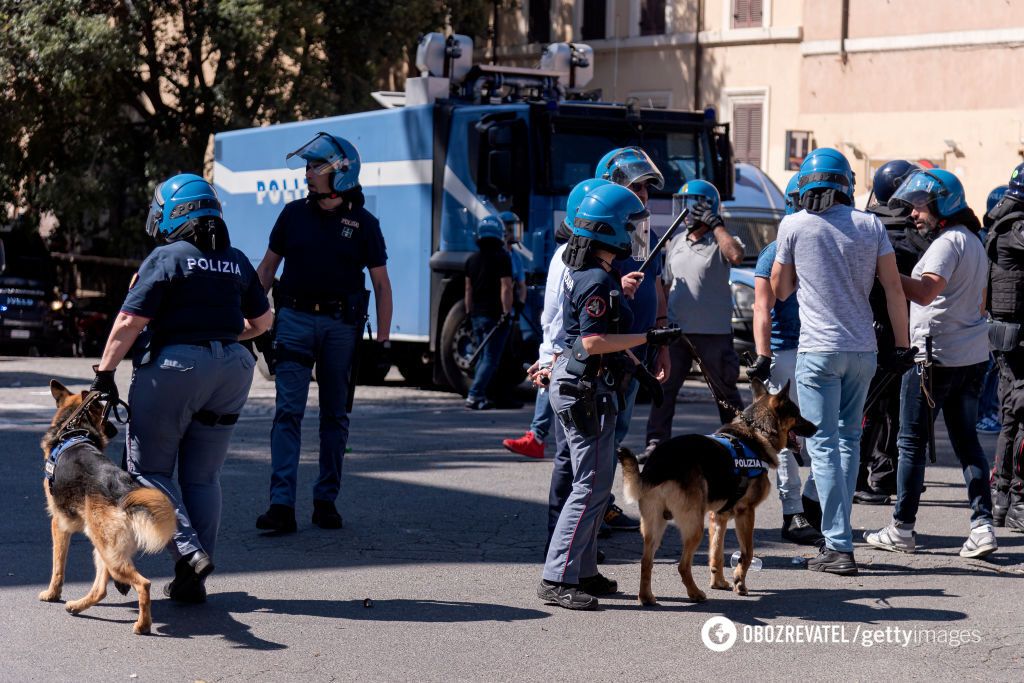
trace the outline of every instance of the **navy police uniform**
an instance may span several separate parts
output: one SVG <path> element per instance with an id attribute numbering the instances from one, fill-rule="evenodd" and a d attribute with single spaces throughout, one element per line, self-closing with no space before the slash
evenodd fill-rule
<path id="1" fill-rule="evenodd" d="M 617 407 L 614 373 L 608 373 L 608 357 L 596 356 L 587 359 L 587 371 L 582 378 L 570 372 L 570 352 L 559 356 L 552 369 L 550 396 L 552 406 L 562 424 L 570 452 L 573 471 L 572 490 L 562 509 L 549 544 L 543 577 L 547 581 L 577 585 L 580 579 L 598 575 L 596 539 L 612 488 L 615 460 L 615 430 Z M 578 338 L 612 333 L 631 327 L 632 315 L 621 294 L 619 274 L 596 266 L 575 271 L 566 269 L 563 283 L 566 297 L 563 313 L 567 348 L 573 348 Z M 573 405 L 579 401 L 592 401 L 596 414 L 595 429 L 582 428 L 573 421 Z M 593 396 L 581 397 L 579 391 L 589 385 L 593 391 Z M 611 300 L 614 292 L 620 303 L 619 311 L 615 311 Z"/>
<path id="2" fill-rule="evenodd" d="M 283 272 L 274 292 L 277 314 L 275 326 L 276 384 L 276 411 L 271 434 L 272 468 L 270 503 L 295 508 L 301 429 L 313 368 L 317 367 L 320 420 L 320 471 L 313 490 L 314 500 L 334 502 L 339 492 L 343 457 L 349 433 L 347 401 L 353 355 L 365 321 L 369 298 L 363 271 L 387 264 L 386 246 L 377 219 L 356 203 L 347 202 L 333 211 L 322 210 L 314 200 L 300 199 L 285 205 L 270 235 L 269 249 L 284 258 Z"/>
<path id="3" fill-rule="evenodd" d="M 181 240 L 156 248 L 143 263 L 130 288 L 121 312 L 151 319 L 135 347 L 134 369 L 129 398 L 132 413 L 126 439 L 128 471 L 142 484 L 161 489 L 175 505 L 178 525 L 171 550 L 179 558 L 201 549 L 212 557 L 221 515 L 220 473 L 237 417 L 247 399 L 255 365 L 254 356 L 237 342 L 246 320 L 263 316 L 270 307 L 254 268 L 242 252 L 234 248 L 202 250 L 190 241 Z M 176 467 L 180 492 L 171 481 Z"/>

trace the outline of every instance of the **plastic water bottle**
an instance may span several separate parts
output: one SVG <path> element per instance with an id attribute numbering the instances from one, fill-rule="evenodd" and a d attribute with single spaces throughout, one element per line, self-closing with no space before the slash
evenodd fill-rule
<path id="1" fill-rule="evenodd" d="M 758 571 L 762 570 L 763 564 L 761 559 L 755 556 L 752 559 L 749 566 L 749 570 L 754 571 Z M 737 550 L 730 556 L 730 564 L 731 568 L 735 568 L 740 564 L 741 552 Z"/>

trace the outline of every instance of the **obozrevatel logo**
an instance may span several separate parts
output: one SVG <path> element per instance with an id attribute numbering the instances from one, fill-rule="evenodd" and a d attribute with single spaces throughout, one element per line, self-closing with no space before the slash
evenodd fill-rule
<path id="1" fill-rule="evenodd" d="M 737 637 L 737 629 L 735 625 L 729 618 L 722 616 L 714 616 L 705 622 L 701 630 L 701 637 L 706 647 L 715 652 L 723 652 L 728 650 L 735 644 Z"/>

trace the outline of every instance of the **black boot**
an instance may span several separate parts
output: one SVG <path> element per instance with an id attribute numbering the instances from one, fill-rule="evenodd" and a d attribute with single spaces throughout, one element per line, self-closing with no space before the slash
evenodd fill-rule
<path id="1" fill-rule="evenodd" d="M 205 578 L 213 572 L 215 568 L 210 557 L 204 551 L 198 550 L 179 559 L 175 566 L 175 578 L 164 586 L 163 592 L 165 596 L 179 602 L 190 603 L 204 603 L 207 597 L 205 586 Z"/>
<path id="2" fill-rule="evenodd" d="M 1001 527 L 1005 526 L 1005 522 L 1009 507 L 1009 491 L 1002 491 L 994 488 L 991 490 L 993 521 L 993 525 L 997 527 Z"/>
<path id="3" fill-rule="evenodd" d="M 802 503 L 804 510 L 804 517 L 811 525 L 814 529 L 821 530 L 822 514 L 820 503 L 806 496 L 802 496 Z"/>
<path id="4" fill-rule="evenodd" d="M 294 508 L 289 506 L 278 504 L 271 504 L 267 512 L 259 516 L 256 521 L 256 525 L 257 529 L 275 532 L 280 534 L 296 532 L 297 527 Z"/>
<path id="5" fill-rule="evenodd" d="M 1015 532 L 1024 532 L 1024 499 L 1017 495 L 1010 493 L 1008 508 L 1005 518 L 1005 527 Z"/>
<path id="6" fill-rule="evenodd" d="M 312 523 L 324 529 L 339 529 L 343 527 L 342 517 L 338 512 L 333 502 L 325 500 L 314 500 L 314 511 L 312 517 Z"/>
<path id="7" fill-rule="evenodd" d="M 878 492 L 870 490 L 859 490 L 855 492 L 852 498 L 854 503 L 872 505 L 889 505 L 892 501 L 889 495 L 882 492 Z"/>
<path id="8" fill-rule="evenodd" d="M 817 545 L 823 537 L 818 529 L 814 528 L 802 513 L 797 513 L 792 515 L 784 515 L 784 522 L 781 532 L 782 538 L 799 545 Z"/>

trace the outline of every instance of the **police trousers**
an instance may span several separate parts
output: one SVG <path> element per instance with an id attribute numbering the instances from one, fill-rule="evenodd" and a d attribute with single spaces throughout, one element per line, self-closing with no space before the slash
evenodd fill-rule
<path id="1" fill-rule="evenodd" d="M 563 383 L 573 383 L 577 380 L 566 372 L 566 360 L 564 356 L 558 359 L 552 369 L 550 396 L 552 406 L 564 431 L 569 448 L 573 474 L 572 489 L 560 512 L 549 545 L 543 575 L 544 580 L 577 585 L 580 579 L 597 575 L 597 534 L 606 509 L 614 477 L 615 449 L 615 425 L 616 421 L 614 393 L 598 381 L 595 400 L 610 408 L 600 419 L 598 432 L 588 435 L 583 433 L 571 422 L 564 419 L 564 412 L 578 399 L 565 394 Z"/>
<path id="2" fill-rule="evenodd" d="M 313 499 L 333 502 L 339 494 L 343 458 L 349 433 L 349 419 L 346 406 L 353 353 L 359 340 L 360 326 L 344 322 L 340 317 L 301 312 L 290 308 L 282 308 L 277 313 L 275 342 L 277 355 L 275 378 L 276 392 L 276 408 L 271 434 L 271 465 L 270 502 L 295 508 L 298 469 L 301 447 L 301 424 L 304 416 L 314 364 L 317 369 L 317 380 L 319 395 L 319 475 L 314 486 Z"/>
<path id="3" fill-rule="evenodd" d="M 253 377 L 255 359 L 245 347 L 236 343 L 210 342 L 206 345 L 175 344 L 162 348 L 149 363 L 135 369 L 129 394 L 131 418 L 126 435 L 127 469 L 140 484 L 160 489 L 169 497 L 175 507 L 178 529 L 168 549 L 176 559 L 197 550 L 203 550 L 213 557 L 221 517 L 222 499 L 220 475 L 234 428 L 234 421 L 246 402 Z M 173 479 L 177 468 L 177 487 Z"/>

